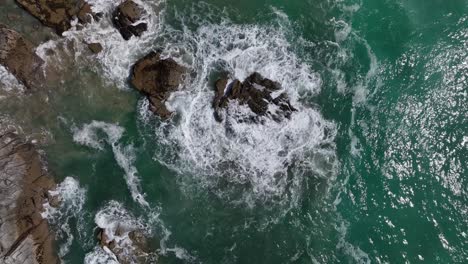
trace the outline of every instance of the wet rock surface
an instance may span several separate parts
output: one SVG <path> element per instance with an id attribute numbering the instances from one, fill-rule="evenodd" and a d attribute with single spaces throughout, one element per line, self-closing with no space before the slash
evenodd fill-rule
<path id="1" fill-rule="evenodd" d="M 123 226 L 118 228 L 112 236 L 118 236 L 118 239 L 110 239 L 105 229 L 99 229 L 97 237 L 99 241 L 102 248 L 110 250 L 118 261 L 123 264 L 140 263 L 156 263 L 157 255 L 151 252 L 148 243 L 147 239 L 143 232 L 136 230 L 128 230 Z"/>
<path id="2" fill-rule="evenodd" d="M 103 49 L 102 45 L 99 43 L 90 43 L 89 42 L 88 47 L 92 53 L 96 54 L 100 53 Z"/>
<path id="3" fill-rule="evenodd" d="M 71 28 L 71 22 L 74 18 L 78 18 L 81 23 L 89 22 L 94 15 L 89 4 L 83 0 L 16 0 L 16 2 L 33 16 L 37 18 L 41 23 L 49 27 L 54 28 L 59 35 Z"/>
<path id="4" fill-rule="evenodd" d="M 146 14 L 143 8 L 131 0 L 127 0 L 118 6 L 116 10 L 113 13 L 112 17 L 112 21 L 114 25 L 119 31 L 125 40 L 129 40 L 133 36 L 142 36 L 143 32 L 147 30 L 147 23 L 143 22 L 138 23 L 142 18 Z"/>
<path id="5" fill-rule="evenodd" d="M 17 32 L 8 28 L 0 23 L 0 64 L 2 65 L 29 89 L 37 88 L 42 86 L 45 80 L 43 71 L 42 70 L 43 61 L 35 52 L 34 46 Z"/>
<path id="6" fill-rule="evenodd" d="M 46 220 L 42 218 L 43 205 L 48 197 L 48 191 L 56 185 L 44 169 L 38 153 L 32 144 L 23 142 L 15 133 L 5 133 L 0 135 L 0 258 L 0 262 L 7 264 L 20 263 L 31 264 L 36 263 L 51 264 L 58 263 L 58 259 L 54 251 L 53 242 L 53 236 Z"/>
<path id="7" fill-rule="evenodd" d="M 255 73 L 252 74 L 242 82 L 236 79 L 236 80 L 229 82 L 229 77 L 223 77 L 217 80 L 215 84 L 215 97 L 213 103 L 213 107 L 215 111 L 215 117 L 218 122 L 221 122 L 230 101 L 236 101 L 241 105 L 247 105 L 253 113 L 259 116 L 269 116 L 278 121 L 284 118 L 290 118 L 292 113 L 293 112 L 298 110 L 292 106 L 286 93 L 281 91 L 282 89 L 280 84 L 278 83 L 263 77 L 259 73 Z"/>
<path id="8" fill-rule="evenodd" d="M 134 65 L 131 77 L 131 83 L 135 88 L 146 95 L 150 102 L 150 110 L 163 119 L 167 119 L 171 117 L 172 113 L 166 108 L 165 103 L 172 93 L 178 89 L 186 69 L 178 64 L 172 59 L 160 59 L 160 53 L 152 52 L 141 59 Z"/>

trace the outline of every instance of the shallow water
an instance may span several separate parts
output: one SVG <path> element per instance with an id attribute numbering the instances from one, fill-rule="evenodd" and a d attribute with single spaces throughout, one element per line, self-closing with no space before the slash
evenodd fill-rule
<path id="1" fill-rule="evenodd" d="M 95 233 L 96 226 L 113 230 L 116 220 L 145 230 L 161 263 L 461 263 L 468 261 L 467 129 L 468 49 L 468 2 L 464 0 L 443 1 L 325 0 L 292 1 L 276 0 L 237 1 L 217 0 L 191 1 L 187 0 L 139 1 L 150 14 L 150 30 L 142 37 L 125 42 L 111 25 L 108 14 L 117 5 L 115 1 L 92 0 L 95 10 L 107 13 L 104 18 L 80 31 L 71 30 L 61 39 L 46 30 L 33 34 L 34 19 L 26 17 L 21 24 L 9 21 L 6 14 L 13 12 L 21 13 L 10 0 L 1 1 L 0 22 L 13 26 L 39 46 L 38 52 L 48 63 L 53 81 L 47 91 L 28 94 L 4 70 L 0 69 L 0 125 L 14 127 L 37 141 L 46 153 L 50 169 L 61 184 L 57 192 L 67 194 L 62 207 L 47 214 L 59 237 L 61 258 L 68 263 L 113 263 L 107 254 L 98 248 Z M 230 120 L 222 124 L 215 123 L 211 110 L 212 82 L 225 70 L 234 78 L 244 79 L 254 70 L 280 83 L 300 111 L 281 123 L 266 120 L 264 125 L 249 125 Z M 171 98 L 168 105 L 179 114 L 172 123 L 163 123 L 147 112 L 147 101 L 128 86 L 127 79 L 131 65 L 147 52 L 158 48 L 191 70 L 182 90 Z M 82 41 L 100 41 L 105 51 L 96 56 L 90 54 Z M 233 105 L 231 111 L 248 115 L 242 107 Z"/>

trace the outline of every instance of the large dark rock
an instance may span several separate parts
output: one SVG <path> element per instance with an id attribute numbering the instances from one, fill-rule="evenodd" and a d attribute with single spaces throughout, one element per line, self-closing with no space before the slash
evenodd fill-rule
<path id="1" fill-rule="evenodd" d="M 54 28 L 59 35 L 71 28 L 71 22 L 76 16 L 81 23 L 89 22 L 94 15 L 89 4 L 83 0 L 16 0 L 16 2 L 33 16 L 37 18 L 40 22 L 49 27 Z"/>
<path id="2" fill-rule="evenodd" d="M 229 101 L 234 100 L 243 105 L 248 105 L 251 111 L 258 116 L 270 116 L 278 121 L 284 118 L 290 118 L 292 112 L 297 111 L 291 104 L 286 93 L 281 93 L 273 98 L 273 93 L 277 92 L 281 90 L 281 85 L 278 83 L 263 77 L 258 73 L 255 72 L 248 77 L 243 83 L 236 79 L 228 84 L 228 77 L 221 78 L 216 82 L 215 87 L 216 89 L 213 104 L 215 111 L 215 119 L 220 122 L 223 120 L 223 109 L 227 108 Z M 277 110 L 273 112 L 269 110 L 271 104 L 277 106 Z"/>
<path id="3" fill-rule="evenodd" d="M 152 52 L 141 59 L 134 65 L 131 78 L 131 82 L 134 87 L 146 95 L 150 102 L 150 110 L 157 115 L 164 119 L 171 117 L 172 113 L 165 107 L 165 101 L 170 97 L 171 93 L 177 90 L 181 82 L 186 69 L 178 64 L 172 59 L 160 59 L 160 53 Z"/>
<path id="4" fill-rule="evenodd" d="M 48 191 L 55 186 L 54 182 L 44 169 L 39 155 L 33 145 L 24 142 L 14 133 L 0 134 L 0 262 L 7 264 L 25 263 L 30 264 L 54 264 L 59 262 L 54 249 L 53 235 L 50 230 L 46 219 L 42 219 L 43 205 L 48 200 Z"/>
<path id="5" fill-rule="evenodd" d="M 9 29 L 0 23 L 0 64 L 2 65 L 29 89 L 40 87 L 44 84 L 44 75 L 42 69 L 43 61 L 35 52 L 34 46 L 27 40 L 14 30 Z"/>
<path id="6" fill-rule="evenodd" d="M 144 9 L 131 0 L 127 0 L 118 6 L 116 10 L 113 13 L 112 19 L 114 26 L 118 29 L 122 36 L 125 40 L 129 40 L 133 36 L 142 36 L 143 32 L 147 30 L 147 23 L 143 22 L 136 24 L 135 23 L 141 20 L 145 13 Z"/>

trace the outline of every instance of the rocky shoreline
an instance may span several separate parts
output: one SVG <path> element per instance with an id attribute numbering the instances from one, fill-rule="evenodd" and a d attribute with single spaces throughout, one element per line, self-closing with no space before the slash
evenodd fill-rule
<path id="1" fill-rule="evenodd" d="M 41 215 L 44 210 L 43 205 L 49 198 L 49 191 L 55 187 L 53 179 L 44 168 L 40 155 L 32 144 L 24 141 L 17 135 L 11 132 L 0 135 L 0 220 L 0 258 L 4 263 L 47 264 L 59 263 L 54 246 L 54 235 L 50 230 L 47 221 Z"/>

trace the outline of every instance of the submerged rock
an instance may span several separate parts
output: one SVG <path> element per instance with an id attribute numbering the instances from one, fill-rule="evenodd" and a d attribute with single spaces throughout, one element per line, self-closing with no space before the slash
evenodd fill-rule
<path id="1" fill-rule="evenodd" d="M 292 112 L 297 111 L 291 104 L 287 95 L 285 92 L 281 92 L 281 85 L 278 83 L 263 77 L 258 73 L 256 72 L 252 74 L 242 82 L 237 79 L 229 83 L 228 77 L 224 77 L 218 80 L 215 85 L 216 90 L 213 103 L 213 107 L 215 110 L 215 117 L 218 122 L 223 121 L 223 109 L 226 109 L 230 101 L 235 100 L 241 105 L 247 105 L 253 113 L 259 116 L 269 115 L 274 119 L 278 121 L 285 117 L 286 118 L 290 118 Z M 270 109 L 271 105 L 277 106 L 275 110 Z M 275 96 L 274 93 L 280 93 Z"/>
<path id="2" fill-rule="evenodd" d="M 127 230 L 125 227 L 121 226 L 116 230 L 115 234 L 107 234 L 105 229 L 99 229 L 97 237 L 100 243 L 100 246 L 105 249 L 109 249 L 115 256 L 119 262 L 123 264 L 138 263 L 153 263 L 157 257 L 149 248 L 147 239 L 143 232 L 138 230 Z M 110 237 L 114 237 L 116 236 L 119 238 L 110 239 Z"/>
<path id="3" fill-rule="evenodd" d="M 112 19 L 114 26 L 118 29 L 122 36 L 125 40 L 129 40 L 133 36 L 142 36 L 143 32 L 147 30 L 147 23 L 143 22 L 138 23 L 145 14 L 145 10 L 137 4 L 131 0 L 127 0 L 118 6 L 116 10 L 113 13 Z"/>
<path id="4" fill-rule="evenodd" d="M 23 142 L 16 134 L 8 133 L 0 135 L 0 259 L 6 264 L 20 263 L 33 264 L 50 264 L 59 263 L 53 247 L 53 235 L 49 229 L 48 223 L 41 215 L 43 205 L 48 198 L 48 191 L 55 186 L 53 180 L 44 169 L 38 153 L 32 144 Z"/>
<path id="5" fill-rule="evenodd" d="M 40 22 L 49 27 L 54 28 L 56 32 L 60 35 L 71 28 L 71 22 L 74 18 L 78 18 L 81 23 L 89 22 L 94 15 L 89 4 L 83 0 L 16 0 L 16 2 L 33 16 L 37 18 Z"/>
<path id="6" fill-rule="evenodd" d="M 178 64 L 172 59 L 160 59 L 160 53 L 152 52 L 138 61 L 133 67 L 131 82 L 134 87 L 147 96 L 150 102 L 150 110 L 163 119 L 168 119 L 173 114 L 166 108 L 165 104 L 166 100 L 170 97 L 171 93 L 177 90 L 181 82 L 186 69 Z"/>
<path id="7" fill-rule="evenodd" d="M 24 38 L 17 32 L 8 28 L 0 23 L 0 64 L 2 65 L 29 89 L 36 88 L 42 86 L 44 82 L 44 74 L 42 70 L 43 61 L 35 52 L 34 45 Z"/>

